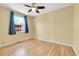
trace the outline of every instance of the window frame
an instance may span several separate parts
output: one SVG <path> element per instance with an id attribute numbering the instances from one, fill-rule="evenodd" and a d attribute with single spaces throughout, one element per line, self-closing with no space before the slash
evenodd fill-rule
<path id="1" fill-rule="evenodd" d="M 15 22 L 16 21 L 18 20 L 16 20 L 15 21 L 15 17 L 18 17 L 16 19 L 19 18 L 22 18 L 22 22 L 24 23 L 20 24 L 21 25 L 24 27 L 21 27 L 21 31 L 17 31 L 15 32 L 18 33 L 25 32 L 25 21 L 23 16 L 15 15 L 14 16 L 14 25 L 16 25 Z M 15 30 L 16 30 L 16 26 L 15 28 Z"/>

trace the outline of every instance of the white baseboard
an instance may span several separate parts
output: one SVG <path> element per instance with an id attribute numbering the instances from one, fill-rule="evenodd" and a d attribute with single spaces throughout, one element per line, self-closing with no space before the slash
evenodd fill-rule
<path id="1" fill-rule="evenodd" d="M 77 48 L 73 46 L 74 47 L 72 47 L 77 57 L 78 55 L 79 57 L 78 49 Z"/>
<path id="2" fill-rule="evenodd" d="M 63 42 L 52 41 L 46 40 L 42 38 L 36 37 L 34 37 L 35 39 L 42 40 L 47 42 L 54 43 L 62 45 L 69 47 L 73 47 L 72 46 L 71 44 L 61 43 Z"/>
<path id="3" fill-rule="evenodd" d="M 46 42 L 54 43 L 66 46 L 71 47 L 72 47 L 72 45 L 64 43 L 53 41 L 46 40 L 41 38 L 36 37 L 32 37 L 39 40 L 47 41 Z M 0 45 L 0 47 L 8 46 L 9 45 L 14 44 L 18 42 L 23 41 L 30 39 L 32 38 L 27 38 L 29 39 L 20 40 L 12 42 L 11 42 L 4 44 Z"/>
<path id="4" fill-rule="evenodd" d="M 24 40 L 18 40 L 19 41 L 9 42 L 9 43 L 5 43 L 5 44 L 0 45 L 0 47 L 8 46 L 8 45 L 11 45 L 17 43 L 18 42 L 24 41 L 29 39 L 24 39 Z M 30 39 L 30 38 L 29 38 Z"/>

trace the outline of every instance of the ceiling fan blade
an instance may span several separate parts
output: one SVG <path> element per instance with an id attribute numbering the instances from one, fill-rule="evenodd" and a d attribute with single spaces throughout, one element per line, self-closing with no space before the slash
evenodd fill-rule
<path id="1" fill-rule="evenodd" d="M 45 6 L 37 6 L 37 9 L 45 9 Z"/>
<path id="2" fill-rule="evenodd" d="M 32 6 L 26 5 L 23 6 L 31 7 Z"/>
<path id="3" fill-rule="evenodd" d="M 38 12 L 40 11 L 36 10 L 37 13 L 40 13 Z"/>
<path id="4" fill-rule="evenodd" d="M 31 9 L 29 10 L 27 11 L 30 12 L 33 10 Z"/>

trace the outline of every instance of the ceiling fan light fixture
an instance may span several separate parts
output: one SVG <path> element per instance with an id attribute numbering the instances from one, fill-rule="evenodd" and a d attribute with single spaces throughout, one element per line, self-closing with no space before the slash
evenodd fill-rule
<path id="1" fill-rule="evenodd" d="M 30 8 L 28 11 L 29 12 L 34 11 L 32 12 L 40 13 L 39 10 L 40 9 L 45 9 L 45 6 L 36 6 L 36 3 L 32 3 L 31 7 L 30 5 L 23 5 Z"/>
<path id="2" fill-rule="evenodd" d="M 32 8 L 32 11 L 36 11 L 36 8 Z"/>

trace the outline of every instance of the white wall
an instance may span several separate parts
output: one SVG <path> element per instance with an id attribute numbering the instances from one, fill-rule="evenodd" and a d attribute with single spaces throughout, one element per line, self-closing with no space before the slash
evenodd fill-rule
<path id="1" fill-rule="evenodd" d="M 36 26 L 36 37 L 41 39 L 42 40 L 48 41 L 51 42 L 64 43 L 62 44 L 70 45 L 70 47 L 73 43 L 73 7 L 71 6 L 69 7 L 63 8 L 55 11 L 49 12 L 45 14 L 35 17 L 34 22 L 35 20 L 35 26 L 36 24 L 35 28 Z"/>
<path id="2" fill-rule="evenodd" d="M 77 55 L 79 55 L 79 4 L 75 4 L 73 7 L 73 13 L 74 11 L 73 18 L 73 23 L 74 21 L 73 26 L 73 47 L 76 54 Z"/>

